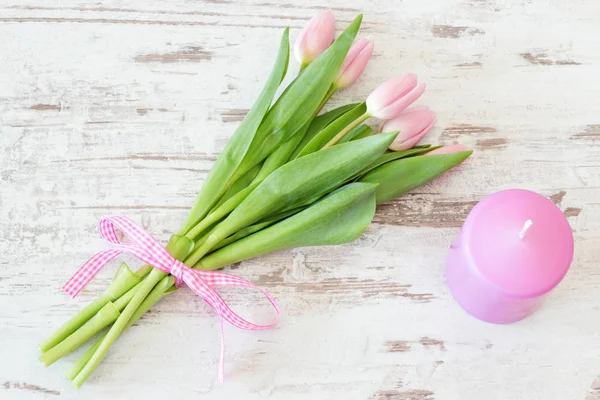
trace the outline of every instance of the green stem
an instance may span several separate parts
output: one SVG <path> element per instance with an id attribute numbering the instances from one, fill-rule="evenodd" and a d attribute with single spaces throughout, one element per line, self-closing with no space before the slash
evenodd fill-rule
<path id="1" fill-rule="evenodd" d="M 133 297 L 140 285 L 140 283 L 132 288 L 126 293 L 113 302 L 108 302 L 119 312 L 113 313 L 103 312 L 104 308 L 84 324 L 67 337 L 45 352 L 40 358 L 47 366 L 65 356 L 84 343 L 103 329 L 117 320 L 119 314 L 126 306 Z M 102 318 L 98 316 L 102 314 Z M 95 321 L 92 323 L 89 321 Z"/>
<path id="2" fill-rule="evenodd" d="M 173 278 L 157 272 L 153 271 L 145 283 L 137 288 L 132 297 L 123 302 L 119 302 L 119 306 L 125 306 L 123 312 L 112 328 L 91 347 L 86 352 L 68 372 L 68 377 L 73 380 L 73 385 L 79 387 L 102 360 L 110 347 L 119 336 L 125 330 L 166 294 L 174 284 L 168 280 Z M 185 236 L 190 239 L 194 239 L 200 235 L 227 215 L 253 190 L 256 185 L 252 185 L 247 190 L 243 190 L 224 202 L 224 203 L 195 225 L 184 227 L 182 231 L 187 231 Z M 211 236 L 208 231 L 196 245 L 197 249 L 185 260 L 190 266 L 200 259 L 218 243 L 219 239 Z M 324 97 L 315 115 L 318 113 L 335 92 L 337 89 L 333 84 Z M 235 179 L 234 176 L 222 190 L 226 190 Z M 92 331 L 87 331 L 87 340 L 91 335 Z"/>
<path id="3" fill-rule="evenodd" d="M 194 265 L 215 246 L 224 238 L 211 234 L 210 234 L 202 244 L 201 246 L 196 249 L 185 259 L 184 263 L 187 265 Z"/>
<path id="4" fill-rule="evenodd" d="M 298 75 L 303 72 L 303 70 L 311 63 L 303 62 L 300 65 Z"/>
<path id="5" fill-rule="evenodd" d="M 112 283 L 102 296 L 95 300 L 70 319 L 45 341 L 40 346 L 40 350 L 44 353 L 63 341 L 82 326 L 102 309 L 108 303 L 117 299 L 122 296 L 141 281 L 150 271 L 152 267 L 146 265 L 138 270 L 135 274 L 130 271 L 126 264 L 122 263 L 116 273 Z"/>
<path id="6" fill-rule="evenodd" d="M 45 341 L 40 345 L 40 349 L 42 352 L 46 352 L 65 340 L 70 335 L 81 327 L 92 318 L 107 304 L 112 300 L 110 296 L 104 295 L 96 299 L 76 314 L 56 331 Z"/>
<path id="7" fill-rule="evenodd" d="M 140 319 L 145 313 L 163 297 L 167 294 L 171 293 L 177 290 L 175 286 L 175 278 L 170 275 L 162 279 L 154 288 L 138 308 L 134 314 L 125 329 L 127 329 Z"/>
<path id="8" fill-rule="evenodd" d="M 212 225 L 218 222 L 232 211 L 255 189 L 259 182 L 254 182 L 244 189 L 237 193 L 227 200 L 213 212 L 206 217 L 206 218 L 191 229 L 185 236 L 193 240 L 203 233 L 208 228 Z"/>
<path id="9" fill-rule="evenodd" d="M 210 204 L 206 203 L 202 203 L 194 204 L 186 221 L 178 234 L 180 236 L 187 236 L 188 232 L 195 226 L 201 222 L 229 189 L 242 175 L 234 173 L 227 183 L 223 186 Z"/>
<path id="10" fill-rule="evenodd" d="M 129 303 L 107 333 L 102 342 L 89 361 L 77 376 L 73 379 L 73 386 L 79 388 L 105 357 L 113 343 L 115 342 L 123 331 L 129 320 L 148 294 L 153 288 L 166 274 L 160 270 L 154 269 L 143 283 Z"/>
<path id="11" fill-rule="evenodd" d="M 194 241 L 194 247 L 191 253 L 189 254 L 191 254 L 203 244 L 210 235 L 214 228 L 213 228 L 195 240 Z"/>
<path id="12" fill-rule="evenodd" d="M 152 290 L 146 297 L 130 318 L 123 330 L 125 330 L 132 326 L 133 324 L 161 299 L 168 294 L 174 291 L 174 277 L 170 276 L 165 276 Z M 66 377 L 71 380 L 73 380 L 78 377 L 91 360 L 95 353 L 99 350 L 101 345 L 107 337 L 106 333 L 94 343 L 76 362 L 66 373 Z M 116 305 L 121 305 L 121 302 L 117 301 Z M 191 265 L 188 260 L 185 260 L 187 264 Z"/>
<path id="13" fill-rule="evenodd" d="M 99 347 L 103 340 L 107 336 L 104 334 L 82 355 L 70 369 L 66 372 L 65 377 L 70 380 L 73 380 L 85 366 Z"/>
<path id="14" fill-rule="evenodd" d="M 193 240 L 197 239 L 202 234 L 212 225 L 216 223 L 225 215 L 228 213 L 223 214 L 223 212 L 227 206 L 227 201 L 214 211 L 209 214 L 209 215 L 196 225 L 192 229 L 188 231 L 185 236 Z"/>
<path id="15" fill-rule="evenodd" d="M 369 118 L 370 118 L 370 114 L 367 112 L 352 122 L 342 130 L 326 144 L 321 148 L 324 149 L 329 148 L 336 144 L 348 133 L 354 128 Z"/>
<path id="16" fill-rule="evenodd" d="M 131 300 L 127 305 L 110 329 L 90 359 L 74 379 L 72 383 L 74 387 L 79 388 L 101 362 L 104 358 L 112 345 L 126 328 L 127 324 L 148 295 L 160 280 L 164 278 L 167 274 L 157 269 L 153 269 L 147 278 L 143 281 Z M 175 258 L 180 259 L 185 258 L 193 246 L 193 242 L 189 239 L 185 237 L 177 235 L 173 235 L 167 244 L 166 248 Z"/>
<path id="17" fill-rule="evenodd" d="M 115 301 L 113 303 L 117 309 L 121 312 L 131 300 L 141 285 L 141 283 L 140 283 L 133 288 Z"/>
<path id="18" fill-rule="evenodd" d="M 209 214 L 210 214 L 219 208 L 224 202 L 250 185 L 254 180 L 258 174 L 262 167 L 263 163 L 259 163 L 251 169 L 244 175 L 233 184 L 231 186 L 228 190 L 220 199 L 216 204 L 210 211 Z"/>
<path id="19" fill-rule="evenodd" d="M 125 330 L 129 329 L 142 316 L 155 304 L 163 297 L 167 294 L 173 292 L 175 279 L 171 276 L 165 276 L 154 288 L 138 308 L 126 325 Z M 100 346 L 107 334 L 105 334 L 97 340 L 76 362 L 67 372 L 65 375 L 69 380 L 73 380 L 81 371 L 89 361 Z"/>
<path id="20" fill-rule="evenodd" d="M 70 353 L 95 334 L 106 327 L 119 316 L 119 312 L 112 302 L 109 302 L 92 318 L 83 325 L 66 339 L 51 349 L 40 356 L 40 359 L 47 367 L 65 355 Z"/>

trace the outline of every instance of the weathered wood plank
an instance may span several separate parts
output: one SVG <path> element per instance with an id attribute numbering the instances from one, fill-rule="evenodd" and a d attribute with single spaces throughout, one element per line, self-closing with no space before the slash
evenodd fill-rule
<path id="1" fill-rule="evenodd" d="M 600 118 L 597 107 L 600 89 L 595 83 L 600 59 L 597 49 L 599 2 L 583 1 L 408 0 L 367 2 L 351 0 L 281 2 L 252 0 L 78 2 L 27 0 L 0 4 L 0 37 L 4 39 L 0 64 L 0 296 L 0 399 L 172 397 L 310 399 L 475 400 L 598 399 L 598 248 L 600 241 Z M 219 347 L 218 321 L 206 306 L 185 289 L 169 296 L 124 335 L 86 386 L 78 392 L 61 376 L 76 355 L 46 369 L 39 364 L 36 345 L 64 320 L 104 290 L 115 267 L 102 271 L 77 300 L 69 300 L 59 290 L 65 280 L 83 260 L 104 246 L 96 231 L 99 218 L 113 214 L 128 214 L 163 242 L 179 227 L 213 161 L 257 95 L 271 67 L 280 31 L 289 24 L 293 36 L 317 10 L 333 9 L 341 27 L 362 10 L 365 16 L 363 35 L 375 41 L 375 56 L 359 83 L 333 97 L 331 107 L 363 98 L 381 81 L 401 72 L 416 71 L 429 88 L 421 101 L 437 112 L 438 122 L 427 142 L 462 143 L 475 149 L 475 155 L 455 171 L 379 209 L 374 223 L 362 238 L 349 245 L 284 251 L 231 266 L 234 272 L 268 289 L 280 301 L 284 315 L 276 330 L 246 333 L 226 327 L 226 383 L 221 388 L 216 381 Z M 466 315 L 453 301 L 443 280 L 446 251 L 472 206 L 487 194 L 514 186 L 535 190 L 551 198 L 566 214 L 575 232 L 576 252 L 572 270 L 538 313 L 520 323 L 506 326 L 487 325 Z M 266 322 L 273 314 L 259 295 L 224 291 L 232 306 L 247 316 Z"/>

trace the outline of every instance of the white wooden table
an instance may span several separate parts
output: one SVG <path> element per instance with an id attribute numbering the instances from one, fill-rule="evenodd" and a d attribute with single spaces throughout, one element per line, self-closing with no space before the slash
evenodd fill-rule
<path id="1" fill-rule="evenodd" d="M 376 55 L 358 84 L 333 98 L 333 105 L 364 98 L 380 81 L 402 72 L 416 71 L 429 87 L 420 103 L 431 105 L 440 118 L 429 142 L 463 143 L 477 150 L 466 164 L 433 183 L 381 209 L 369 231 L 356 243 L 328 248 L 307 248 L 281 252 L 240 264 L 234 272 L 269 290 L 280 302 L 284 316 L 276 329 L 253 333 L 226 327 L 226 382 L 222 387 L 216 380 L 220 341 L 218 321 L 203 302 L 184 289 L 164 300 L 119 340 L 97 371 L 78 392 L 61 376 L 80 351 L 46 369 L 38 361 L 37 345 L 60 324 L 103 290 L 115 269 L 109 267 L 74 301 L 59 290 L 78 265 L 104 245 L 97 232 L 98 219 L 106 215 L 127 214 L 163 241 L 179 227 L 212 162 L 256 96 L 271 67 L 281 30 L 289 24 L 293 39 L 307 19 L 323 8 L 318 0 L 95 1 L 2 0 L 0 10 L 0 399 L 120 399 L 199 398 L 214 399 L 535 400 L 600 400 L 600 190 L 600 52 L 600 3 L 592 0 L 481 0 L 329 1 L 342 28 L 361 10 L 365 15 L 362 35 L 376 41 Z M 529 188 L 552 198 L 568 217 L 576 236 L 575 260 L 569 273 L 537 314 L 517 324 L 502 326 L 483 323 L 467 315 L 452 299 L 443 279 L 446 251 L 472 205 L 497 189 Z M 228 291 L 228 300 L 253 318 L 266 321 L 271 311 L 259 298 Z"/>

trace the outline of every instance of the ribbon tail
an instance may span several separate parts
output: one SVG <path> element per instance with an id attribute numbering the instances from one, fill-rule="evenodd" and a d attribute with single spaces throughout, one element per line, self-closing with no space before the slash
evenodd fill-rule
<path id="1" fill-rule="evenodd" d="M 230 308 L 226 302 L 212 286 L 234 286 L 250 288 L 256 288 L 255 286 L 241 278 L 225 274 L 195 270 L 188 267 L 184 266 L 181 272 L 182 281 L 195 293 L 205 300 L 208 305 L 215 310 L 219 318 L 221 333 L 221 351 L 218 376 L 219 382 L 223 382 L 225 349 L 224 340 L 224 320 L 238 328 L 248 330 L 260 330 L 269 328 L 275 325 L 278 321 L 280 312 L 276 302 L 270 295 L 261 289 L 259 289 L 271 302 L 277 313 L 277 318 L 275 322 L 269 325 L 258 325 L 250 322 L 241 317 Z"/>
<path id="2" fill-rule="evenodd" d="M 271 328 L 278 323 L 281 311 L 275 299 L 269 293 L 246 280 L 237 276 L 219 272 L 212 271 L 192 270 L 194 274 L 214 291 L 215 300 L 212 301 L 220 306 L 220 314 L 231 324 L 241 329 L 250 330 L 259 330 Z M 213 286 L 228 286 L 241 287 L 258 290 L 267 298 L 275 310 L 277 315 L 273 323 L 266 325 L 260 325 L 254 324 L 242 318 L 230 308 L 226 302 L 222 298 L 213 288 Z"/>
<path id="3" fill-rule="evenodd" d="M 223 319 L 220 315 L 219 318 L 220 325 L 221 339 L 221 344 L 220 359 L 218 375 L 218 381 L 221 383 L 225 382 L 224 381 L 224 365 L 225 351 L 224 326 Z"/>

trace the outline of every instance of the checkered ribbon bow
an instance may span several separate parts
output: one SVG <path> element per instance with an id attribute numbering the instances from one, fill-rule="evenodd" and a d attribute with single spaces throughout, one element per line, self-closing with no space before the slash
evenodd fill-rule
<path id="1" fill-rule="evenodd" d="M 257 287 L 248 281 L 233 275 L 214 271 L 207 271 L 192 269 L 176 259 L 155 239 L 129 218 L 122 216 L 114 216 L 105 218 L 100 221 L 100 232 L 103 238 L 116 246 L 109 249 L 98 252 L 87 261 L 69 280 L 63 287 L 64 291 L 72 297 L 76 296 L 107 263 L 122 252 L 129 252 L 147 264 L 175 277 L 176 285 L 184 283 L 193 291 L 205 300 L 208 305 L 213 308 L 220 317 L 221 329 L 221 357 L 219 375 L 219 380 L 223 381 L 224 362 L 223 319 L 238 328 L 248 330 L 262 330 L 271 328 L 278 322 L 280 311 L 275 299 L 265 291 Z M 271 325 L 258 325 L 245 320 L 233 311 L 214 288 L 216 286 L 235 286 L 260 290 L 272 304 L 277 313 L 277 318 Z M 115 227 L 119 229 L 123 234 L 131 239 L 132 243 L 124 243 L 116 236 Z"/>

